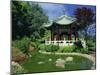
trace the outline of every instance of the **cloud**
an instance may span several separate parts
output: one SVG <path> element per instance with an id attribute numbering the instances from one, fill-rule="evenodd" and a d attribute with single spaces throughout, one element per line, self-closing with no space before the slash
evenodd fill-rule
<path id="1" fill-rule="evenodd" d="M 58 17 L 59 15 L 60 17 L 63 13 L 64 8 L 65 9 L 63 4 L 59 4 L 49 3 L 37 3 L 43 8 L 44 12 L 48 15 L 46 16 L 49 16 L 49 19 L 52 20 Z"/>

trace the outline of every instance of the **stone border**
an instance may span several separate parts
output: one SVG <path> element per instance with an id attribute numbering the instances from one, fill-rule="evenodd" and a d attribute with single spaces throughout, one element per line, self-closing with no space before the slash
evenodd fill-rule
<path id="1" fill-rule="evenodd" d="M 61 53 L 55 52 L 57 53 L 53 53 L 56 55 L 74 55 L 81 56 L 87 58 L 93 62 L 93 67 L 92 65 L 91 69 L 95 69 L 96 62 L 95 63 L 96 59 L 95 61 L 95 57 L 92 56 L 87 54 L 77 53 Z M 39 51 L 39 53 L 51 55 L 49 54 L 53 54 L 52 52 Z"/>

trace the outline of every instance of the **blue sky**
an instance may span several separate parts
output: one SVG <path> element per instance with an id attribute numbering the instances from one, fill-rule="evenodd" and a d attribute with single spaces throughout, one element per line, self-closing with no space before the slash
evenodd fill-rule
<path id="1" fill-rule="evenodd" d="M 62 4 L 48 3 L 38 3 L 43 9 L 43 10 L 45 13 L 49 18 L 49 20 L 53 20 L 62 15 L 66 14 L 66 15 L 70 16 L 74 16 L 74 12 L 76 8 L 84 7 L 91 8 L 95 14 L 96 12 L 96 7 L 94 6 L 86 5 L 82 5 L 68 4 Z M 88 34 L 91 35 L 95 35 L 96 33 L 96 24 L 95 23 L 91 25 L 90 26 L 88 29 Z M 65 13 L 64 12 L 65 10 Z"/>
<path id="2" fill-rule="evenodd" d="M 49 18 L 49 20 L 52 20 L 64 14 L 63 11 L 65 11 L 65 14 L 69 16 L 73 16 L 73 14 L 76 8 L 81 7 L 86 7 L 90 8 L 95 12 L 96 11 L 96 7 L 94 6 L 92 6 L 88 5 L 90 6 L 86 5 L 82 5 L 68 4 L 62 4 L 48 3 L 39 3 L 39 4 L 43 9 L 46 14 Z"/>

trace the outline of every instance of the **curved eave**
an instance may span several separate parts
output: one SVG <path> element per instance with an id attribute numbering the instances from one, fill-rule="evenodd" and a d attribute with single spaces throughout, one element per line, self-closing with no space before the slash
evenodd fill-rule
<path id="1" fill-rule="evenodd" d="M 60 17 L 53 21 L 56 23 L 60 25 L 68 25 L 76 21 L 76 18 L 65 16 L 67 15 L 64 15 Z"/>
<path id="2" fill-rule="evenodd" d="M 53 25 L 53 23 L 55 23 L 61 25 L 69 25 L 76 21 L 76 18 L 70 17 L 65 15 L 61 15 L 63 16 L 57 18 L 56 20 L 48 22 L 49 23 L 44 24 L 44 27 L 49 27 Z"/>
<path id="3" fill-rule="evenodd" d="M 44 23 L 43 25 L 44 27 L 48 27 L 52 26 L 53 22 L 51 21 L 48 23 Z"/>

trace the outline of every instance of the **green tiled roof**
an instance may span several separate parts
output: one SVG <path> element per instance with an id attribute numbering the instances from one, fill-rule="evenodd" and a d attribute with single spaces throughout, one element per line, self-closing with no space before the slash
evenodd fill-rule
<path id="1" fill-rule="evenodd" d="M 49 27 L 52 26 L 53 23 L 56 23 L 60 25 L 68 25 L 74 22 L 75 20 L 76 22 L 76 18 L 70 17 L 66 15 L 62 15 L 62 16 L 57 18 L 57 19 L 54 20 L 49 22 L 49 23 L 44 24 L 45 27 Z"/>

